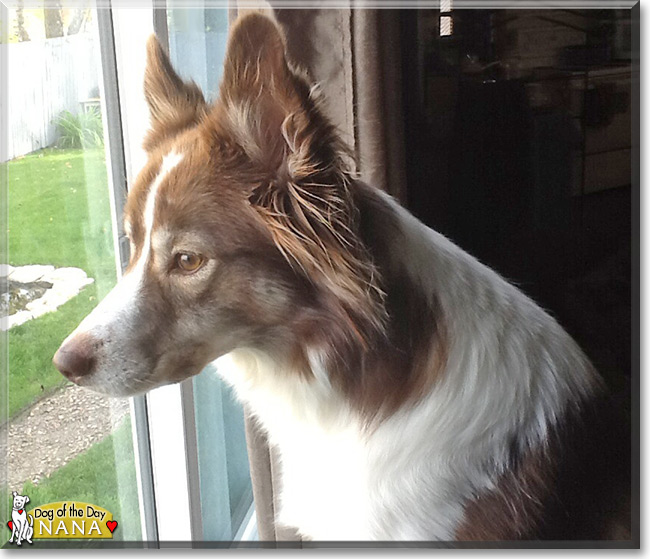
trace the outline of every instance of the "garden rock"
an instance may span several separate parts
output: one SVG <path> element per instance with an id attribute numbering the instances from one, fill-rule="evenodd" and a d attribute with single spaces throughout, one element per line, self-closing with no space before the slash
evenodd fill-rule
<path id="1" fill-rule="evenodd" d="M 87 285 L 93 282 L 82 269 L 71 267 L 56 268 L 50 265 L 30 265 L 18 267 L 3 265 L 0 269 L 0 289 L 2 293 L 2 298 L 0 310 L 7 319 L 0 321 L 0 330 L 4 331 L 55 310 L 76 295 Z"/>

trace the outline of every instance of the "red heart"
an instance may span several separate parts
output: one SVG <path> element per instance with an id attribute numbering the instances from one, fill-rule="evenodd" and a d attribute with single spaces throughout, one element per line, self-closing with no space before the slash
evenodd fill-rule
<path id="1" fill-rule="evenodd" d="M 113 520 L 114 521 L 107 521 L 106 524 L 109 530 L 110 530 L 112 534 L 116 528 L 118 524 L 118 522 Z"/>
<path id="2" fill-rule="evenodd" d="M 13 531 L 13 523 L 11 520 L 7 522 L 7 524 L 9 528 L 9 529 Z"/>
<path id="3" fill-rule="evenodd" d="M 20 515 L 21 514 L 23 513 L 23 509 L 21 509 L 18 511 Z"/>

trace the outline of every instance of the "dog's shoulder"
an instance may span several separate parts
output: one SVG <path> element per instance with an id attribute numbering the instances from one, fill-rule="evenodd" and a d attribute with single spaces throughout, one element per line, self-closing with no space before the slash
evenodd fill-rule
<path id="1" fill-rule="evenodd" d="M 561 422 L 552 428 L 544 444 L 525 453 L 514 452 L 509 470 L 501 476 L 495 488 L 478 495 L 466 504 L 464 519 L 455 534 L 459 541 L 483 541 L 528 539 L 561 540 L 631 540 L 631 446 L 628 415 L 620 400 L 608 393 L 602 393 L 567 411 Z"/>

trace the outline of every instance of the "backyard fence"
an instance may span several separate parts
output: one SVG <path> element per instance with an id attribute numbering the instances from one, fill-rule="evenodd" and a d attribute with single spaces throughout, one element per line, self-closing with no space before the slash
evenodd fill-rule
<path id="1" fill-rule="evenodd" d="M 38 41 L 8 44 L 8 67 L 5 75 L 8 99 L 8 124 L 6 153 L 0 155 L 5 161 L 54 144 L 57 138 L 55 120 L 65 109 L 75 114 L 82 110 L 83 103 L 98 95 L 99 73 L 100 68 L 96 43 L 92 33 L 81 33 L 75 35 Z"/>

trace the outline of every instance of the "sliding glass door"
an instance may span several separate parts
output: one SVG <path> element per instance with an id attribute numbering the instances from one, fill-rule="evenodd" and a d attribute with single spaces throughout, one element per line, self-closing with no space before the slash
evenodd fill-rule
<path id="1" fill-rule="evenodd" d="M 114 286 L 129 259 L 121 216 L 128 189 L 147 159 L 141 144 L 149 124 L 143 89 L 146 40 L 155 30 L 181 76 L 197 81 L 208 99 L 216 98 L 228 31 L 227 8 L 154 7 L 152 0 L 143 0 L 135 7 L 98 7 L 91 3 L 53 13 L 35 8 L 2 8 L 3 82 L 9 84 L 3 112 L 4 142 L 0 142 L 0 158 L 9 250 L 0 263 L 2 291 L 2 332 L 9 351 L 1 436 L 8 463 L 2 511 L 4 524 L 11 520 L 12 491 L 30 497 L 27 513 L 46 503 L 72 501 L 89 503 L 109 510 L 117 523 L 111 539 L 141 546 L 167 546 L 178 542 L 256 539 L 255 519 L 242 410 L 212 364 L 193 379 L 129 399 L 104 398 L 69 383 L 52 367 L 51 358 L 61 342 Z M 87 541 L 69 539 L 65 545 L 89 545 Z M 105 539 L 97 539 L 92 545 L 109 545 Z"/>

